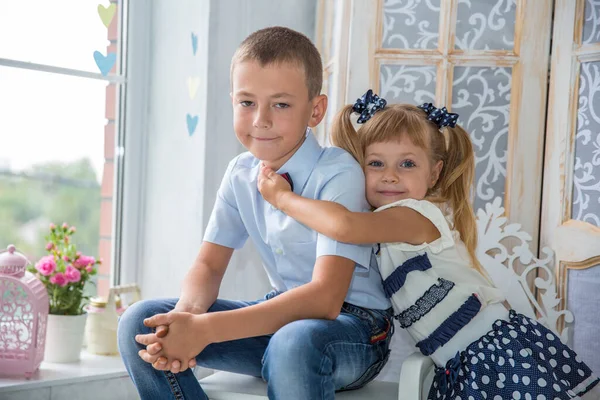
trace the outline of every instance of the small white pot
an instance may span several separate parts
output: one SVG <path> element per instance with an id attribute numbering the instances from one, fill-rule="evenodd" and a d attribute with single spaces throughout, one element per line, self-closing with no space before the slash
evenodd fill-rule
<path id="1" fill-rule="evenodd" d="M 80 359 L 80 353 L 82 349 L 87 314 L 75 316 L 70 316 L 49 314 L 48 318 L 44 356 L 44 361 L 54 363 L 64 363 L 75 362 Z"/>

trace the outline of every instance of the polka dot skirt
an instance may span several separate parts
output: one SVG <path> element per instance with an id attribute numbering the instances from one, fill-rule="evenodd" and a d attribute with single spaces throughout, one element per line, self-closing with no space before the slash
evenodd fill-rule
<path id="1" fill-rule="evenodd" d="M 470 345 L 453 359 L 449 360 L 445 368 L 438 367 L 427 399 L 434 400 L 478 400 L 482 399 L 491 400 L 521 399 L 526 400 L 548 400 L 577 398 L 593 388 L 600 381 L 570 348 L 563 344 L 555 334 L 534 320 L 511 310 L 509 321 L 499 320 L 494 323 L 491 331 Z"/>

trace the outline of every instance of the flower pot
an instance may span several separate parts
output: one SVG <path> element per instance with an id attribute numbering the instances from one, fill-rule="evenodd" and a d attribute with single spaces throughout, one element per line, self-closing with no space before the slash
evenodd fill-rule
<path id="1" fill-rule="evenodd" d="M 82 349 L 87 314 L 71 316 L 48 314 L 48 319 L 46 335 L 46 340 L 44 356 L 44 361 L 54 363 L 64 363 L 75 362 L 80 359 L 80 353 Z"/>

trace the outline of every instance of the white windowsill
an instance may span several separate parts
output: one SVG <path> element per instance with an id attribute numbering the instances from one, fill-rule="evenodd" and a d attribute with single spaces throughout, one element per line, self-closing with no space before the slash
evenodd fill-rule
<path id="1" fill-rule="evenodd" d="M 42 362 L 37 372 L 29 379 L 22 377 L 0 377 L 0 393 L 4 393 L 25 390 L 71 384 L 79 382 L 109 379 L 127 377 L 127 373 L 123 363 L 119 356 L 101 356 L 90 354 L 84 350 L 81 354 L 81 360 L 74 363 L 52 363 Z"/>

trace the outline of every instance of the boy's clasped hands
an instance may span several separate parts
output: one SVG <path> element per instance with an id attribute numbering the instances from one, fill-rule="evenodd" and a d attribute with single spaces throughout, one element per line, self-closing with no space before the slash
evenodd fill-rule
<path id="1" fill-rule="evenodd" d="M 196 363 L 195 357 L 207 346 L 213 341 L 207 314 L 180 300 L 174 310 L 165 314 L 158 314 L 144 320 L 144 326 L 155 329 L 153 333 L 135 335 L 135 340 L 147 348 L 138 352 L 139 356 L 145 361 L 152 364 L 155 369 L 165 371 L 169 370 L 174 373 L 183 372 L 189 368 L 195 367 Z M 189 360 L 183 363 L 182 360 Z"/>

